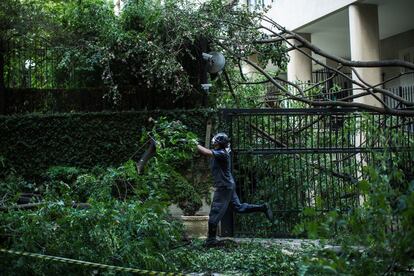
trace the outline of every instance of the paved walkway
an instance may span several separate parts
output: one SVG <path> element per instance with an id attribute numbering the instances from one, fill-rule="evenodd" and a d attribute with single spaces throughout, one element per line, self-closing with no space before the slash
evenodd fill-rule
<path id="1" fill-rule="evenodd" d="M 311 246 L 320 246 L 321 244 L 319 240 L 305 239 L 295 239 L 265 238 L 218 238 L 221 240 L 229 240 L 233 241 L 237 243 L 260 243 L 265 246 L 278 245 L 281 247 L 283 253 L 288 254 L 292 254 L 305 248 Z M 324 244 L 322 248 L 325 250 L 329 250 L 338 253 L 341 251 L 341 247 L 336 245 L 328 245 Z M 358 250 L 363 250 L 363 247 L 354 247 Z"/>
<path id="2" fill-rule="evenodd" d="M 219 239 L 224 239 L 231 240 L 237 243 L 260 243 L 264 245 L 280 245 L 286 247 L 288 247 L 294 249 L 300 249 L 302 246 L 307 245 L 319 245 L 319 240 L 303 239 L 293 239 L 267 238 L 221 238 Z"/>

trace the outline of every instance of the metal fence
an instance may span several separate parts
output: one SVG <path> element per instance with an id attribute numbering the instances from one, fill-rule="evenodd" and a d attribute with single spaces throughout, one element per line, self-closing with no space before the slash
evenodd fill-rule
<path id="1" fill-rule="evenodd" d="M 358 182 L 364 174 L 362 168 L 373 160 L 375 154 L 388 148 L 407 156 L 410 160 L 413 132 L 409 131 L 414 122 L 414 117 L 400 117 L 360 112 L 356 109 L 228 109 L 222 111 L 231 136 L 232 148 L 233 172 L 236 179 L 238 194 L 243 202 L 269 202 L 277 219 L 273 225 L 267 222 L 263 216 L 227 214 L 223 230 L 225 234 L 238 236 L 289 237 L 301 235 L 300 224 L 305 219 L 306 211 L 321 216 L 333 210 L 345 212 L 359 205 L 361 198 L 358 188 Z"/>
<path id="2" fill-rule="evenodd" d="M 402 87 L 404 86 L 398 86 L 400 87 L 389 88 L 388 90 L 392 93 L 410 102 L 414 102 L 414 86 L 408 86 Z M 389 106 L 387 107 L 398 109 L 402 109 L 407 108 L 407 106 L 399 101 L 388 96 L 385 96 L 384 99 L 385 104 Z M 412 126 L 408 126 L 408 130 L 412 132 L 414 132 L 414 125 L 410 125 Z"/>
<path id="3" fill-rule="evenodd" d="M 352 90 L 343 91 L 341 92 L 336 92 L 339 88 L 343 89 L 347 89 L 352 88 L 352 82 L 345 77 L 327 69 L 323 69 L 312 72 L 312 83 L 316 84 L 317 83 L 322 83 L 322 88 L 321 92 L 317 98 L 324 98 L 328 100 L 335 100 L 339 99 L 344 98 L 352 94 Z M 350 73 L 343 73 L 347 76 L 351 78 L 352 77 Z"/>
<path id="4" fill-rule="evenodd" d="M 414 86 L 408 86 L 402 87 L 404 86 L 398 86 L 400 87 L 389 88 L 388 90 L 394 94 L 408 101 L 413 102 L 414 102 Z M 392 98 L 388 96 L 384 96 L 384 102 L 391 108 L 395 108 L 399 109 L 406 108 L 407 106 Z"/>
<path id="5" fill-rule="evenodd" d="M 83 76 L 79 73 L 79 69 L 82 69 L 80 64 L 77 64 L 77 58 L 73 47 L 59 47 L 55 46 L 51 47 L 46 41 L 38 40 L 31 40 L 3 41 L 0 40 L 1 46 L 4 51 L 4 66 L 3 70 L 4 78 L 4 84 L 6 88 L 24 88 L 46 89 L 69 88 L 80 88 L 85 80 Z M 90 71 L 88 74 L 91 75 Z"/>

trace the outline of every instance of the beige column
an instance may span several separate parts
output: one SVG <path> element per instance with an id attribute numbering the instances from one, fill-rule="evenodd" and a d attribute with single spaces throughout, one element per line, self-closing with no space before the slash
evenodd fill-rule
<path id="1" fill-rule="evenodd" d="M 375 5 L 363 4 L 349 5 L 349 23 L 350 39 L 351 59 L 355 61 L 363 61 L 380 60 L 379 38 L 378 7 Z M 381 68 L 356 68 L 356 70 L 364 81 L 372 85 L 377 84 L 381 82 Z M 381 103 L 376 100 L 373 96 L 366 96 L 354 100 L 357 102 L 377 106 L 381 106 Z M 354 80 L 358 80 L 357 76 L 353 72 L 352 77 Z M 358 88 L 360 87 L 354 84 L 352 88 Z M 353 94 L 362 92 L 357 90 Z"/>
<path id="2" fill-rule="evenodd" d="M 301 52 L 297 50 L 289 51 L 290 62 L 289 60 L 287 71 L 287 76 L 289 81 L 295 82 L 299 81 L 300 82 L 306 82 L 311 81 L 312 77 L 312 60 Z M 306 34 L 302 33 L 298 35 L 300 35 L 309 41 L 311 41 L 311 34 Z M 311 50 L 304 48 L 300 48 L 309 55 L 311 55 Z M 295 45 L 301 44 L 297 41 L 293 39 L 288 41 Z"/>
<path id="3" fill-rule="evenodd" d="M 250 65 L 246 63 L 242 63 L 242 69 L 243 73 L 247 78 L 251 78 L 259 74 L 257 70 L 253 67 Z M 254 54 L 248 57 L 249 62 L 250 61 L 256 64 L 258 64 L 258 58 L 257 54 Z"/>

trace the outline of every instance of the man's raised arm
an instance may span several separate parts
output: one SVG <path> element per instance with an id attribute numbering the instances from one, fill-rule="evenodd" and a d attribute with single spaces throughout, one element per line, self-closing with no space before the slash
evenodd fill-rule
<path id="1" fill-rule="evenodd" d="M 211 157 L 213 156 L 213 154 L 211 150 L 200 145 L 197 145 L 197 149 L 200 154 Z"/>

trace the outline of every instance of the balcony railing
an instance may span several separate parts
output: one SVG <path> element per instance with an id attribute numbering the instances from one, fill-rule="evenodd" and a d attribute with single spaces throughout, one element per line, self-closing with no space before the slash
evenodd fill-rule
<path id="1" fill-rule="evenodd" d="M 414 102 L 414 85 L 410 86 L 401 86 L 392 88 L 388 88 L 388 90 L 392 92 L 394 94 L 408 101 L 413 102 Z M 395 99 L 391 98 L 392 97 L 385 96 L 384 99 L 385 103 L 391 108 L 393 108 L 402 109 L 407 107 L 406 105 L 401 103 Z"/>
<path id="2" fill-rule="evenodd" d="M 321 70 L 317 70 L 312 73 L 312 83 L 316 84 L 321 83 L 320 87 L 322 92 L 319 94 L 318 98 L 323 98 L 327 100 L 338 100 L 345 97 L 350 96 L 352 92 L 351 90 L 341 91 L 337 91 L 351 88 L 352 84 L 350 80 L 344 76 L 336 73 L 332 71 L 325 69 Z M 351 73 L 342 73 L 347 76 L 351 78 Z"/>

